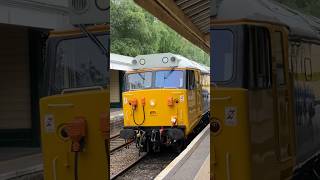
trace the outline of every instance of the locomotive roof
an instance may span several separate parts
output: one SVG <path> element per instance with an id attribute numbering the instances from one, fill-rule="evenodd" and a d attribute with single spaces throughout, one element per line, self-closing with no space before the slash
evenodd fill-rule
<path id="1" fill-rule="evenodd" d="M 203 73 L 209 73 L 209 67 L 203 65 L 179 55 L 170 53 L 159 53 L 157 54 L 152 54 L 142 55 L 136 56 L 132 62 L 133 69 L 155 68 L 169 67 L 184 68 L 193 68 L 198 69 Z"/>
<path id="2" fill-rule="evenodd" d="M 212 9 L 211 15 L 213 18 L 213 23 L 218 20 L 219 21 L 235 20 L 240 19 L 245 19 L 259 21 L 265 21 L 269 22 L 282 24 L 288 27 L 290 32 L 290 35 L 312 40 L 320 40 L 320 19 L 312 16 L 308 16 L 298 11 L 292 9 L 284 5 L 274 1 L 268 0 L 212 0 L 216 3 L 213 3 L 216 7 Z"/>

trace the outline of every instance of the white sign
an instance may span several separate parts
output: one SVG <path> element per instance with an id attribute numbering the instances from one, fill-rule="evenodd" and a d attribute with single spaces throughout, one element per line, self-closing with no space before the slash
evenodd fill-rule
<path id="1" fill-rule="evenodd" d="M 184 95 L 180 95 L 180 102 L 184 102 Z"/>
<path id="2" fill-rule="evenodd" d="M 54 132 L 55 128 L 54 118 L 53 115 L 49 114 L 45 116 L 44 125 L 45 130 L 47 133 L 51 133 Z"/>
<path id="3" fill-rule="evenodd" d="M 235 107 L 225 107 L 225 125 L 230 126 L 236 126 L 237 124 L 237 108 Z"/>

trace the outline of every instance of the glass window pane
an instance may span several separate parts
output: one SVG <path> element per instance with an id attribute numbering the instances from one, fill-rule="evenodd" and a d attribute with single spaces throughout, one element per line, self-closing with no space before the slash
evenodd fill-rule
<path id="1" fill-rule="evenodd" d="M 276 32 L 275 35 L 275 40 L 273 45 L 274 47 L 274 52 L 273 50 L 274 56 L 275 59 L 276 57 L 277 78 L 277 84 L 279 85 L 283 85 L 287 82 L 285 82 L 284 67 L 283 49 L 282 43 L 283 41 L 281 32 Z"/>
<path id="2" fill-rule="evenodd" d="M 183 71 L 179 71 L 173 70 L 172 71 L 168 70 L 169 71 L 157 71 L 155 74 L 155 87 L 158 88 L 182 88 L 184 85 Z"/>
<path id="3" fill-rule="evenodd" d="M 139 89 L 150 88 L 152 85 L 152 72 L 142 72 L 140 73 L 128 74 L 128 78 L 127 76 L 128 82 L 128 90 L 134 90 Z"/>
<path id="4" fill-rule="evenodd" d="M 234 54 L 233 55 L 234 38 L 232 32 L 228 30 L 213 30 L 211 36 L 212 46 L 212 58 L 213 60 L 211 66 L 211 71 L 213 74 L 213 81 L 218 82 L 231 80 L 233 73 L 233 66 L 234 62 L 233 58 Z"/>
<path id="5" fill-rule="evenodd" d="M 107 58 L 100 50 L 90 39 L 86 38 L 79 38 L 75 39 L 62 40 L 57 46 L 56 57 L 55 77 L 54 88 L 57 91 L 70 88 L 74 88 L 94 86 L 105 86 L 107 83 Z M 107 35 L 103 36 L 99 36 L 98 39 L 107 47 Z"/>

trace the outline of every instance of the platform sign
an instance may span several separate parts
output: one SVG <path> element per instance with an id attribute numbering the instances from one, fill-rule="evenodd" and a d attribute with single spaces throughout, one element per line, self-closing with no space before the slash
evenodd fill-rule
<path id="1" fill-rule="evenodd" d="M 84 25 L 89 24 L 102 24 L 109 23 L 110 0 L 69 0 L 69 6 L 70 20 L 71 24 L 75 25 L 84 24 Z"/>

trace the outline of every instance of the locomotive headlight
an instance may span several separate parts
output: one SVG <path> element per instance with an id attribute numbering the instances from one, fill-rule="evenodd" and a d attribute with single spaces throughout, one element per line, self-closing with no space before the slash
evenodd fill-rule
<path id="1" fill-rule="evenodd" d="M 145 65 L 145 59 L 140 59 L 140 61 L 139 61 L 141 65 Z"/>
<path id="2" fill-rule="evenodd" d="M 164 57 L 163 56 L 162 61 L 164 64 L 168 63 L 169 60 L 168 57 Z"/>
<path id="3" fill-rule="evenodd" d="M 155 100 L 150 100 L 150 106 L 154 107 L 156 105 Z"/>

